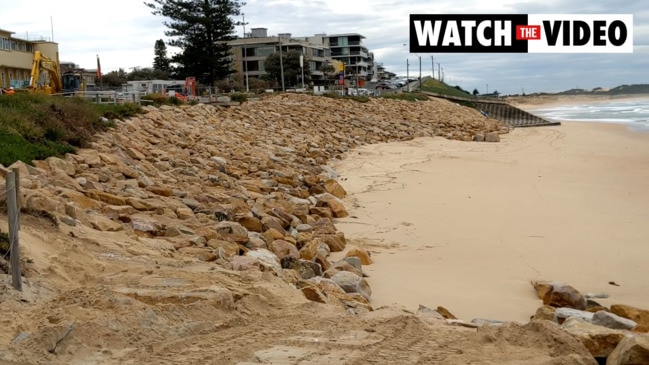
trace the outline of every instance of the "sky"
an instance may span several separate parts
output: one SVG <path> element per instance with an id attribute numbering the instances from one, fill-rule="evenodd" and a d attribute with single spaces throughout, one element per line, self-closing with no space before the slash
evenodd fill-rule
<path id="1" fill-rule="evenodd" d="M 434 61 L 436 79 L 439 70 L 443 70 L 444 82 L 470 91 L 477 89 L 482 93 L 498 91 L 502 94 L 545 92 L 559 92 L 575 88 L 590 89 L 598 87 L 609 88 L 625 84 L 649 83 L 649 7 L 644 0 L 613 1 L 609 0 L 536 0 L 522 1 L 492 0 L 488 1 L 466 0 L 410 0 L 406 1 L 362 0 L 247 0 L 243 8 L 247 32 L 252 28 L 267 28 L 269 36 L 286 33 L 302 37 L 318 34 L 359 33 L 365 36 L 364 45 L 388 71 L 401 75 L 419 76 L 420 60 L 422 76 L 430 76 Z M 409 14 L 620 14 L 633 14 L 634 52 L 624 54 L 576 54 L 430 53 L 417 54 L 409 53 Z M 73 0 L 57 1 L 31 0 L 4 2 L 0 14 L 0 28 L 14 32 L 15 37 L 32 39 L 43 38 L 58 42 L 61 62 L 73 62 L 84 68 L 94 69 L 99 54 L 103 74 L 121 68 L 129 72 L 135 67 L 152 67 L 155 40 L 167 40 L 163 17 L 153 15 L 148 7 L 141 0 Z M 243 35 L 243 26 L 237 26 L 234 33 L 239 36 Z"/>

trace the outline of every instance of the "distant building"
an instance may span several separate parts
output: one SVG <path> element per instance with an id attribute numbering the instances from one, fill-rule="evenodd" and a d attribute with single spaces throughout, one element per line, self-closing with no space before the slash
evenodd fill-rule
<path id="1" fill-rule="evenodd" d="M 19 88 L 23 88 L 29 85 L 33 61 L 34 51 L 40 51 L 43 55 L 59 63 L 58 43 L 53 42 L 42 39 L 34 40 L 23 39 L 14 36 L 15 32 L 0 29 L 0 86 L 6 88 L 10 87 Z M 49 77 L 45 73 L 42 77 Z M 43 81 L 45 84 L 48 80 Z"/>
<path id="2" fill-rule="evenodd" d="M 373 56 L 369 53 L 367 48 L 364 46 L 362 40 L 366 37 L 357 33 L 347 33 L 343 34 L 335 34 L 326 36 L 328 40 L 332 58 L 341 62 L 345 65 L 346 76 L 352 80 L 359 79 L 366 79 L 374 75 L 373 66 Z"/>
<path id="3" fill-rule="evenodd" d="M 280 43 L 282 51 L 296 50 L 303 54 L 308 62 L 314 85 L 323 85 L 327 83 L 327 76 L 323 69 L 329 65 L 336 65 L 342 62 L 345 67 L 345 76 L 349 83 L 355 83 L 356 79 L 369 81 L 373 79 L 381 79 L 385 74 L 385 70 L 381 65 L 374 62 L 374 55 L 363 45 L 362 41 L 365 37 L 356 33 L 330 35 L 324 34 L 302 37 L 295 37 L 288 33 L 283 33 L 273 36 L 268 36 L 266 28 L 253 28 L 243 38 L 239 38 L 229 42 L 232 49 L 234 69 L 242 80 L 247 70 L 248 78 L 258 78 L 266 75 L 264 64 L 267 56 L 280 50 Z M 339 73 L 337 68 L 334 73 Z"/>
<path id="4" fill-rule="evenodd" d="M 323 71 L 331 59 L 330 51 L 328 47 L 324 42 L 323 35 L 316 35 L 312 37 L 301 37 L 295 38 L 289 33 L 283 33 L 273 36 L 268 36 L 266 28 L 253 28 L 250 33 L 246 34 L 244 38 L 239 38 L 229 42 L 232 49 L 234 69 L 240 76 L 245 77 L 246 71 L 249 78 L 259 78 L 267 74 L 265 70 L 265 61 L 268 55 L 279 52 L 281 43 L 281 50 L 285 53 L 291 50 L 296 50 L 305 56 L 305 60 L 309 62 L 309 67 L 311 71 L 311 78 L 314 84 L 324 84 L 326 76 Z M 297 85 L 299 80 L 295 80 Z"/>
<path id="5" fill-rule="evenodd" d="M 157 93 L 164 93 L 166 88 L 173 85 L 182 85 L 184 88 L 185 80 L 140 80 L 138 81 L 129 81 L 123 85 L 123 92 L 140 92 L 148 94 Z"/>

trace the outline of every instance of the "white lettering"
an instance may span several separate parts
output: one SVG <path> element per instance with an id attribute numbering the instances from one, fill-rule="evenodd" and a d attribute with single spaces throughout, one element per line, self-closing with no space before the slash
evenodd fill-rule
<path id="1" fill-rule="evenodd" d="M 425 21 L 423 27 L 420 20 L 414 20 L 415 29 L 419 46 L 426 46 L 429 41 L 431 46 L 437 46 L 439 39 L 439 35 L 442 22 L 436 19 L 434 29 L 431 21 Z"/>
<path id="2" fill-rule="evenodd" d="M 452 42 L 453 45 L 462 46 L 461 38 L 460 35 L 457 22 L 453 21 L 448 23 L 445 31 L 442 46 L 450 46 Z"/>
<path id="3" fill-rule="evenodd" d="M 474 20 L 463 20 L 461 23 L 462 27 L 464 27 L 465 33 L 464 31 L 465 39 L 465 46 L 472 46 L 473 33 L 473 29 L 474 29 L 476 25 L 476 21 Z"/>
<path id="4" fill-rule="evenodd" d="M 494 38 L 495 46 L 500 46 L 504 45 L 507 46 L 511 46 L 512 42 L 511 35 L 511 21 L 504 21 L 496 20 L 494 24 Z"/>
<path id="5" fill-rule="evenodd" d="M 491 45 L 491 43 L 489 39 L 485 37 L 485 29 L 490 27 L 492 22 L 488 21 L 483 21 L 478 24 L 477 30 L 477 34 L 478 41 L 481 45 L 486 47 Z"/>

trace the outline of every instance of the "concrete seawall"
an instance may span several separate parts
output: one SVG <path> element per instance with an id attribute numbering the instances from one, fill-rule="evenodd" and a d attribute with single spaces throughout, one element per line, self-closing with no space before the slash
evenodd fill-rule
<path id="1" fill-rule="evenodd" d="M 465 98 L 434 93 L 426 92 L 424 94 L 435 97 L 442 98 L 468 106 L 474 107 L 488 117 L 500 120 L 513 127 L 532 127 L 541 126 L 560 125 L 560 122 L 552 121 L 539 117 L 514 106 L 504 101 L 496 99 L 478 98 Z"/>

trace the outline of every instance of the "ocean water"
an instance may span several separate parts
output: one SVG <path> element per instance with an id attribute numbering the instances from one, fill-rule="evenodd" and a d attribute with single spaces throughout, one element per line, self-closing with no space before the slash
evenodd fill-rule
<path id="1" fill-rule="evenodd" d="M 637 131 L 649 132 L 649 97 L 640 99 L 634 99 L 602 101 L 597 101 L 590 103 L 585 102 L 572 104 L 558 105 L 536 108 L 530 112 L 540 117 L 555 121 L 571 121 L 588 122 L 617 123 L 626 125 L 630 130 Z"/>

